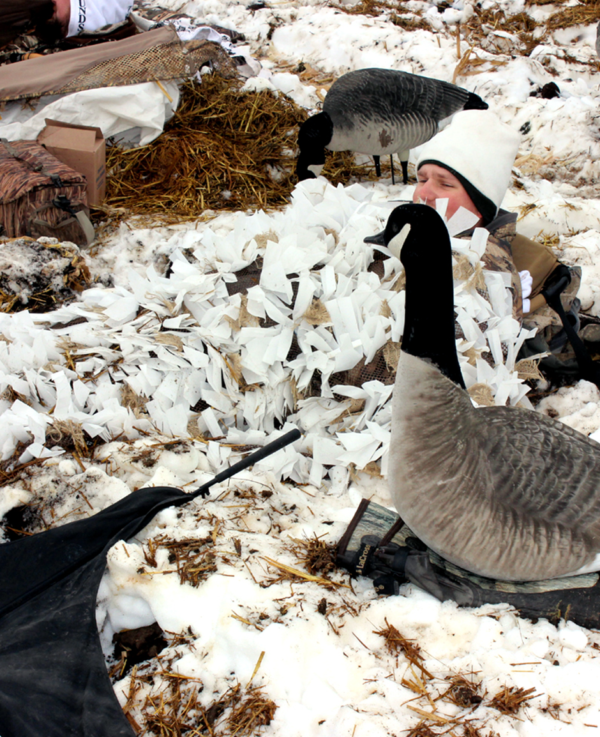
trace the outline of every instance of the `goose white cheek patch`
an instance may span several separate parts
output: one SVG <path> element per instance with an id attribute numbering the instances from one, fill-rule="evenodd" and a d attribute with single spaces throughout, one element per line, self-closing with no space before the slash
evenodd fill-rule
<path id="1" fill-rule="evenodd" d="M 389 242 L 388 247 L 389 251 L 395 258 L 399 259 L 402 247 L 410 231 L 411 227 L 410 223 L 406 223 L 403 227 L 399 233 Z"/>
<path id="2" fill-rule="evenodd" d="M 323 165 L 319 165 L 313 164 L 315 165 L 310 165 L 306 168 L 311 172 L 317 177 L 320 175 L 323 168 Z"/>

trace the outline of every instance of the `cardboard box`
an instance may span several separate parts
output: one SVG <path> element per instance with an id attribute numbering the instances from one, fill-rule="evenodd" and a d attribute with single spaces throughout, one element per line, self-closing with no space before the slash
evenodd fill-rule
<path id="1" fill-rule="evenodd" d="M 105 142 L 101 129 L 96 127 L 77 125 L 46 119 L 46 126 L 38 136 L 37 141 L 58 159 L 86 177 L 87 187 L 88 205 L 99 205 L 105 195 L 106 178 L 105 161 Z"/>

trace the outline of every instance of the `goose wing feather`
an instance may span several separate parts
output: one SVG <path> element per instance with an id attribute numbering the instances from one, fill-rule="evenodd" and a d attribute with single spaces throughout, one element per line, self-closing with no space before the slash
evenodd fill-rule
<path id="1" fill-rule="evenodd" d="M 423 120 L 428 119 L 437 122 L 462 109 L 470 95 L 467 91 L 449 83 L 400 71 L 379 69 L 363 69 L 345 74 L 333 84 L 326 97 L 323 110 L 329 114 L 336 126 L 353 125 L 354 116 L 362 112 L 367 113 L 370 119 L 390 123 L 411 112 Z"/>
<path id="2" fill-rule="evenodd" d="M 493 407 L 476 410 L 483 420 L 480 441 L 497 492 L 495 501 L 505 508 L 515 510 L 541 523 L 556 524 L 569 529 L 577 529 L 580 534 L 600 535 L 600 446 L 574 430 L 543 415 L 518 408 L 504 407 Z"/>

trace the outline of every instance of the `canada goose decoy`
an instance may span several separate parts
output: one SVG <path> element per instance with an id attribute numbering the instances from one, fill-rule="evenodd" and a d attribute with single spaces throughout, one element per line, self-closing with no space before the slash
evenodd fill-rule
<path id="1" fill-rule="evenodd" d="M 600 445 L 560 423 L 535 412 L 513 407 L 474 407 L 464 385 L 455 347 L 451 245 L 446 226 L 433 207 L 410 204 L 397 207 L 391 214 L 386 229 L 386 245 L 397 251 L 405 224 L 411 225 L 400 255 L 406 274 L 405 326 L 393 396 L 389 473 L 390 492 L 398 513 L 420 539 L 443 558 L 480 576 L 513 581 L 539 580 L 600 570 Z"/>
<path id="2" fill-rule="evenodd" d="M 325 160 L 324 148 L 334 151 L 348 150 L 374 156 L 378 177 L 380 173 L 379 160 L 380 155 L 399 153 L 404 183 L 408 183 L 408 161 L 410 149 L 427 141 L 437 133 L 440 121 L 463 109 L 487 109 L 488 105 L 477 95 L 455 85 L 443 81 L 399 71 L 374 68 L 351 71 L 339 78 L 327 92 L 322 112 L 308 118 L 301 126 L 298 139 L 300 151 L 296 170 L 299 181 L 319 176 Z"/>

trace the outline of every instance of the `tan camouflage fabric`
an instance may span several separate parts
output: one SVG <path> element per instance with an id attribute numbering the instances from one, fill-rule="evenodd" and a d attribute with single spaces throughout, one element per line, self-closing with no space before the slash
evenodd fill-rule
<path id="1" fill-rule="evenodd" d="M 482 258 L 485 270 L 509 273 L 511 277 L 511 291 L 513 299 L 513 316 L 521 325 L 523 321 L 521 283 L 519 274 L 512 256 L 511 241 L 516 236 L 516 216 L 506 212 L 502 213 L 488 228 L 490 232 L 485 252 Z M 485 299 L 489 300 L 487 290 L 478 284 L 477 290 Z M 465 238 L 471 238 L 472 230 L 458 237 Z"/>
<path id="2" fill-rule="evenodd" d="M 550 249 L 530 239 L 516 233 L 511 236 L 509 232 L 502 236 L 510 245 L 512 252 L 512 257 L 518 272 L 525 270 L 529 271 L 533 280 L 531 298 L 531 311 L 523 316 L 523 325 L 530 329 L 535 327 L 548 340 L 557 332 L 563 328 L 562 323 L 557 313 L 547 305 L 541 291 L 547 279 L 560 263 Z M 578 293 L 581 281 L 581 270 L 578 266 L 571 269 L 571 282 L 561 296 L 561 300 L 566 313 L 570 310 L 572 304 Z"/>
<path id="3" fill-rule="evenodd" d="M 31 237 L 50 236 L 82 245 L 88 242 L 79 222 L 70 214 L 54 206 L 54 200 L 63 194 L 75 212 L 82 210 L 89 216 L 87 201 L 87 185 L 85 177 L 57 159 L 36 141 L 14 141 L 10 143 L 0 140 L 0 231 L 0 235 L 15 237 L 26 235 Z"/>
<path id="4" fill-rule="evenodd" d="M 495 220 L 487 226 L 490 233 L 488 244 L 489 253 L 485 254 L 484 261 L 489 261 L 493 270 L 510 270 L 513 275 L 513 286 L 515 297 L 519 303 L 519 307 L 515 308 L 514 315 L 528 329 L 536 328 L 548 340 L 557 332 L 562 329 L 562 323 L 557 313 L 545 303 L 541 291 L 547 279 L 560 263 L 550 249 L 516 232 L 516 215 L 501 211 Z M 519 272 L 525 270 L 529 271 L 533 280 L 531 299 L 532 311 L 522 315 L 522 302 Z M 577 267 L 571 269 L 572 281 L 561 296 L 563 307 L 568 312 L 578 292 L 581 280 L 581 270 Z M 512 263 L 513 269 L 505 262 L 507 252 Z"/>
<path id="5" fill-rule="evenodd" d="M 230 78 L 237 77 L 235 67 L 228 54 L 219 44 L 202 40 L 181 42 L 173 28 L 163 27 L 117 41 L 97 44 L 18 62 L 0 67 L 0 102 L 38 97 L 43 95 L 68 94 L 82 90 L 135 84 L 150 81 L 176 79 L 193 76 L 202 65 L 210 61 L 222 76 Z"/>

